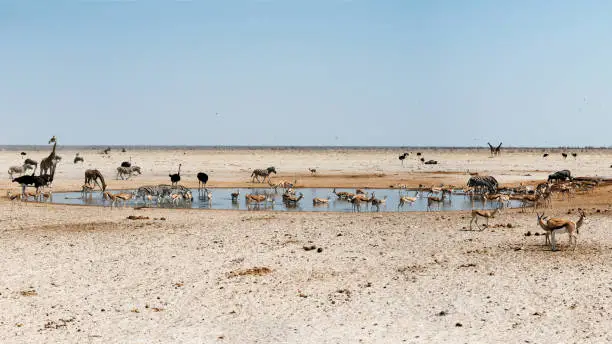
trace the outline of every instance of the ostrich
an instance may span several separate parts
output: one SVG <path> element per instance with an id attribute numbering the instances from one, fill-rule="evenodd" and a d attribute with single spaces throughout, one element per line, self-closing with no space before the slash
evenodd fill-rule
<path id="1" fill-rule="evenodd" d="M 421 163 L 425 163 L 425 159 L 424 158 L 420 158 Z"/>
<path id="2" fill-rule="evenodd" d="M 121 167 L 128 168 L 132 166 L 131 162 L 132 160 L 131 156 L 129 162 L 128 161 L 124 161 L 121 163 Z"/>
<path id="3" fill-rule="evenodd" d="M 48 144 L 54 143 L 52 153 L 51 151 L 50 155 L 43 159 L 40 164 L 40 175 L 51 173 L 53 175 L 56 164 L 56 159 L 55 161 L 56 156 L 55 154 L 57 142 L 55 135 L 49 140 Z"/>
<path id="4" fill-rule="evenodd" d="M 399 156 L 399 160 L 401 161 L 402 166 L 404 165 L 404 161 L 409 154 L 409 153 L 406 152 L 404 153 L 403 154 Z"/>
<path id="5" fill-rule="evenodd" d="M 575 160 L 577 157 L 577 153 L 571 153 Z"/>
<path id="6" fill-rule="evenodd" d="M 92 182 L 99 186 L 102 190 L 103 192 L 105 191 L 107 186 L 103 177 L 99 170 L 95 169 L 89 169 L 85 171 L 85 180 L 84 184 L 91 184 Z M 99 179 L 100 183 L 97 183 Z"/>
<path id="7" fill-rule="evenodd" d="M 564 152 L 562 153 L 561 154 L 564 160 L 565 159 L 566 159 L 568 155 L 566 155 L 568 154 Z"/>
<path id="8" fill-rule="evenodd" d="M 205 187 L 209 178 L 207 174 L 203 172 L 199 172 L 197 175 L 197 178 L 199 182 L 199 190 L 201 190 L 203 184 L 204 188 Z"/>
<path id="9" fill-rule="evenodd" d="M 23 159 L 27 154 L 27 153 L 22 151 L 20 154 L 22 158 Z"/>
<path id="10" fill-rule="evenodd" d="M 174 174 L 169 174 L 170 179 L 173 186 L 176 186 L 177 184 L 181 179 L 180 175 L 180 171 L 182 164 L 179 164 L 178 171 L 178 173 Z"/>
<path id="11" fill-rule="evenodd" d="M 417 152 L 416 154 L 417 156 L 421 156 L 423 154 L 421 152 Z"/>
<path id="12" fill-rule="evenodd" d="M 73 161 L 74 165 L 75 164 L 79 162 L 83 163 L 84 161 L 84 159 L 78 155 L 80 154 L 78 153 L 76 153 L 76 155 Z"/>
<path id="13" fill-rule="evenodd" d="M 28 175 L 25 175 L 12 179 L 12 182 L 18 182 L 22 187 L 22 195 L 25 195 L 25 188 L 29 185 L 33 185 L 36 189 L 36 193 L 38 193 L 40 188 L 49 184 L 52 178 L 47 178 L 47 176 L 38 176 Z"/>
<path id="14" fill-rule="evenodd" d="M 549 154 L 548 153 L 544 153 L 543 156 L 543 158 L 545 158 L 549 156 Z"/>

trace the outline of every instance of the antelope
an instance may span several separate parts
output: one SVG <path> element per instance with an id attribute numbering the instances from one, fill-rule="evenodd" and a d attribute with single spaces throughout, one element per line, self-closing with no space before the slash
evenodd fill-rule
<path id="1" fill-rule="evenodd" d="M 13 194 L 10 190 L 8 191 L 7 192 L 7 198 L 12 201 L 14 201 L 18 199 L 21 199 L 22 194 Z"/>
<path id="2" fill-rule="evenodd" d="M 419 191 L 416 191 L 416 193 L 414 197 L 404 196 L 400 196 L 399 205 L 398 207 L 403 207 L 406 203 L 410 203 L 411 204 L 415 202 L 419 195 Z"/>
<path id="3" fill-rule="evenodd" d="M 542 215 L 537 214 L 538 222 L 539 226 L 546 231 L 546 243 L 550 242 L 552 251 L 556 251 L 556 244 L 555 235 L 557 234 L 568 233 L 570 246 L 574 242 L 573 250 L 575 250 L 577 243 L 577 234 L 579 234 L 579 229 L 582 225 L 586 216 L 584 212 L 580 210 L 580 217 L 577 222 L 560 218 L 551 218 L 544 222 L 545 217 L 543 212 Z"/>
<path id="4" fill-rule="evenodd" d="M 352 197 L 348 199 L 350 200 L 349 201 L 352 205 L 353 211 L 361 212 L 360 211 L 362 201 L 361 198 Z"/>
<path id="5" fill-rule="evenodd" d="M 236 202 L 237 201 L 240 194 L 240 192 L 238 189 L 236 192 L 232 192 L 231 195 L 232 202 Z"/>
<path id="6" fill-rule="evenodd" d="M 484 217 L 486 220 L 486 227 L 488 227 L 488 224 L 489 218 L 494 218 L 495 216 L 500 210 L 501 209 L 497 208 L 493 210 L 472 210 L 471 214 L 470 229 L 471 231 L 472 229 L 472 224 L 474 221 L 479 228 L 480 228 L 477 221 L 479 216 L 480 217 Z M 484 227 L 480 230 L 483 231 Z"/>
<path id="7" fill-rule="evenodd" d="M 339 199 L 343 199 L 346 200 L 351 198 L 355 196 L 353 193 L 343 191 L 339 192 L 336 192 L 336 187 L 335 189 L 334 187 L 333 192 Z"/>
<path id="8" fill-rule="evenodd" d="M 313 198 L 313 205 L 319 205 L 328 204 L 329 202 L 329 198 L 325 199 L 326 198 Z"/>
<path id="9" fill-rule="evenodd" d="M 259 195 L 247 194 L 246 193 L 245 198 L 247 204 L 252 202 L 257 203 L 258 203 L 262 202 L 266 200 L 266 196 L 264 195 Z"/>
<path id="10" fill-rule="evenodd" d="M 42 192 L 44 191 L 39 191 L 38 196 L 40 200 L 40 201 L 51 200 L 52 200 L 52 191 Z"/>
<path id="11" fill-rule="evenodd" d="M 430 196 L 428 197 L 427 206 L 428 212 L 431 208 L 431 205 L 435 203 L 438 205 L 438 209 L 440 208 L 440 204 L 442 204 L 444 200 L 445 196 L 444 192 L 441 196 L 442 197 Z"/>

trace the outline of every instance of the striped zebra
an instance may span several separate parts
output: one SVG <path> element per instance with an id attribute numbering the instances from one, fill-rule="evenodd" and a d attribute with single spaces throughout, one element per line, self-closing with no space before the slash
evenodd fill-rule
<path id="1" fill-rule="evenodd" d="M 267 178 L 269 180 L 271 172 L 272 173 L 276 174 L 277 173 L 275 169 L 276 168 L 272 166 L 265 169 L 256 169 L 252 172 L 251 176 L 252 178 L 252 182 L 255 182 L 255 179 L 257 179 L 257 182 L 265 182 Z M 259 177 L 263 177 L 263 181 L 260 181 Z"/>
<path id="2" fill-rule="evenodd" d="M 159 184 L 161 185 L 143 186 L 139 187 L 136 192 L 136 198 L 142 198 L 145 202 L 148 196 L 161 198 L 169 195 L 173 192 L 179 192 L 184 194 L 190 190 L 183 186 L 174 187 L 171 185 L 163 184 Z"/>
<path id="3" fill-rule="evenodd" d="M 128 179 L 134 174 L 138 174 L 138 175 L 142 174 L 141 169 L 139 166 L 133 166 L 127 167 L 119 166 L 121 167 L 117 167 L 117 175 L 116 179 L 118 180 L 120 176 L 122 180 L 127 179 Z M 124 176 L 128 176 L 125 179 Z"/>
<path id="4" fill-rule="evenodd" d="M 498 186 L 498 182 L 494 177 L 490 176 L 473 176 L 468 180 L 467 187 L 474 187 L 475 190 L 480 190 L 481 192 L 486 191 L 493 194 L 497 192 Z"/>

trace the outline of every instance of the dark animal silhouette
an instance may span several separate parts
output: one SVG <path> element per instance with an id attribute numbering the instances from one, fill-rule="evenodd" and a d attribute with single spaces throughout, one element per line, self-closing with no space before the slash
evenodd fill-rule
<path id="1" fill-rule="evenodd" d="M 256 178 L 259 183 L 260 181 L 259 176 L 260 177 L 263 177 L 263 181 L 260 182 L 265 182 L 267 180 L 266 179 L 270 180 L 270 174 L 272 173 L 277 174 L 275 167 L 271 166 L 266 169 L 256 169 L 252 171 L 251 177 L 253 182 L 254 182 Z"/>
<path id="2" fill-rule="evenodd" d="M 548 182 L 556 182 L 560 180 L 563 181 L 567 180 L 572 181 L 573 179 L 571 176 L 571 172 L 568 170 L 562 170 L 554 173 L 548 176 Z"/>
<path id="3" fill-rule="evenodd" d="M 568 153 L 561 153 L 562 157 L 565 159 L 566 159 L 568 155 L 566 154 Z"/>
<path id="4" fill-rule="evenodd" d="M 421 152 L 417 152 L 416 154 L 417 156 L 421 156 L 423 154 Z"/>
<path id="5" fill-rule="evenodd" d="M 425 159 L 424 158 L 420 158 L 420 160 L 423 164 L 425 161 Z"/>
<path id="6" fill-rule="evenodd" d="M 131 158 L 130 156 L 130 161 L 128 162 L 129 161 L 124 161 L 121 163 L 121 167 L 123 167 L 128 168 L 132 166 L 131 162 Z"/>
<path id="7" fill-rule="evenodd" d="M 28 154 L 25 152 L 21 152 L 20 155 L 22 156 L 22 160 L 23 158 L 24 157 Z"/>
<path id="8" fill-rule="evenodd" d="M 78 155 L 80 154 L 78 153 L 76 153 L 76 155 L 73 161 L 74 165 L 75 164 L 79 162 L 83 163 L 84 161 L 84 159 Z"/>
<path id="9" fill-rule="evenodd" d="M 425 161 L 424 164 L 429 165 L 435 165 L 439 163 L 435 160 L 427 160 L 429 161 Z"/>
<path id="10" fill-rule="evenodd" d="M 109 154 L 109 153 L 111 150 L 110 146 L 109 148 L 108 146 L 107 148 L 103 150 L 104 155 L 105 154 Z"/>
<path id="11" fill-rule="evenodd" d="M 543 156 L 543 158 L 545 158 L 549 156 L 549 154 L 548 153 L 544 153 Z"/>
<path id="12" fill-rule="evenodd" d="M 207 174 L 203 172 L 199 172 L 197 175 L 197 178 L 199 182 L 199 188 L 203 187 L 201 186 L 204 185 L 205 187 L 209 178 Z"/>
<path id="13" fill-rule="evenodd" d="M 85 171 L 85 180 L 84 184 L 91 184 L 92 182 L 96 184 L 101 188 L 103 192 L 105 191 L 107 186 L 103 177 L 99 170 L 95 169 L 89 169 Z M 97 183 L 99 179 L 100 183 Z"/>
<path id="14" fill-rule="evenodd" d="M 400 160 L 403 167 L 404 161 L 409 154 L 409 153 L 406 152 L 404 153 L 403 154 L 399 156 L 399 160 Z"/>
<path id="15" fill-rule="evenodd" d="M 488 192 L 492 194 L 497 193 L 498 185 L 498 181 L 494 177 L 490 176 L 473 176 L 468 180 L 467 185 L 469 187 L 473 187 L 476 189 L 480 189 L 481 192 Z"/>
<path id="16" fill-rule="evenodd" d="M 577 157 L 577 153 L 571 153 L 574 158 L 576 159 Z"/>
<path id="17" fill-rule="evenodd" d="M 173 186 L 177 186 L 176 185 L 181 179 L 180 175 L 180 171 L 182 164 L 179 164 L 178 171 L 178 173 L 174 174 L 169 174 L 170 179 Z"/>
<path id="18" fill-rule="evenodd" d="M 486 143 L 489 145 L 491 153 L 491 156 L 498 155 L 500 154 L 501 150 L 502 143 L 500 141 L 500 144 L 496 147 L 492 146 L 489 142 Z"/>
<path id="19" fill-rule="evenodd" d="M 18 182 L 22 187 L 22 195 L 25 194 L 25 188 L 28 186 L 35 186 L 37 194 L 40 188 L 49 185 L 53 180 L 53 176 L 46 174 L 41 176 L 28 175 L 24 175 L 13 179 L 12 182 Z"/>

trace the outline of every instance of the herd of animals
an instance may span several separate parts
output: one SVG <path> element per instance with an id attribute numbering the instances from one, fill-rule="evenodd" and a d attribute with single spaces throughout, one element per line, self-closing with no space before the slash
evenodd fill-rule
<path id="1" fill-rule="evenodd" d="M 481 200 L 486 206 L 487 202 L 497 202 L 498 206 L 488 210 L 471 210 L 470 230 L 474 222 L 481 230 L 488 227 L 488 220 L 495 217 L 511 200 L 520 201 L 523 209 L 529 207 L 536 209 L 550 207 L 552 194 L 557 193 L 568 200 L 577 190 L 588 191 L 598 185 L 599 180 L 592 178 L 573 178 L 569 170 L 562 170 L 549 175 L 547 182 L 538 184 L 535 188 L 521 185 L 516 188 L 502 188 L 494 177 L 472 174 L 464 188 L 447 185 L 425 187 L 421 185 L 412 197 L 401 192 L 405 185 L 392 186 L 400 189 L 398 209 L 411 204 L 421 197 L 426 198 L 428 211 L 450 201 L 453 194 L 462 194 L 474 200 Z M 169 174 L 170 184 L 139 187 L 136 191 L 113 193 L 107 190 L 107 185 L 101 172 L 96 169 L 85 170 L 85 178 L 80 197 L 91 198 L 96 188 L 100 189 L 103 199 L 110 203 L 111 208 L 121 202 L 125 206 L 128 201 L 142 201 L 145 205 L 155 203 L 159 206 L 186 204 L 194 200 L 191 190 L 178 184 L 181 180 L 181 163 L 176 174 Z M 11 166 L 8 172 L 13 182 L 18 183 L 22 188 L 21 194 L 14 194 L 9 191 L 7 195 L 10 200 L 27 200 L 31 198 L 41 201 L 50 200 L 53 195 L 49 188 L 54 180 L 56 167 L 61 158 L 56 155 L 57 138 L 53 136 L 48 142 L 53 144 L 52 152 L 40 162 L 40 166 L 35 160 L 25 159 L 23 166 Z M 568 233 L 572 244 L 576 247 L 577 234 L 586 216 L 581 210 L 580 217 L 577 221 L 546 217 L 543 213 L 537 214 L 538 224 L 546 232 L 546 244 L 550 244 L 552 251 L 556 249 L 555 234 Z M 278 189 L 283 189 L 282 200 L 286 207 L 295 207 L 305 196 L 301 193 L 296 193 L 297 181 L 272 181 L 271 175 L 277 173 L 275 166 L 264 169 L 256 169 L 251 172 L 252 183 L 267 183 L 276 193 Z M 334 188 L 332 193 L 337 200 L 349 202 L 354 211 L 360 211 L 363 205 L 370 205 L 378 210 L 386 204 L 387 196 L 378 199 L 373 191 L 370 195 L 359 188 L 354 192 L 338 191 Z M 139 166 L 133 165 L 131 159 L 118 166 L 116 178 L 126 179 L 143 173 Z M 196 175 L 198 182 L 198 194 L 200 199 L 210 203 L 212 199 L 212 192 L 206 187 L 209 178 L 206 173 L 201 172 Z M 275 201 L 273 196 L 266 194 L 245 194 L 246 205 L 258 205 Z M 312 198 L 313 206 L 324 206 L 330 203 L 331 196 L 327 198 Z M 500 154 L 501 143 L 496 147 L 489 144 L 492 156 Z M 416 155 L 424 164 L 437 164 L 436 160 L 425 160 L 419 151 Z M 73 160 L 74 164 L 85 162 L 78 152 Z M 233 202 L 238 202 L 239 190 L 230 194 Z M 410 153 L 404 153 L 398 157 L 402 164 Z M 478 218 L 484 218 L 487 224 L 481 227 L 478 223 Z M 28 191 L 26 187 L 35 187 L 35 192 Z M 311 174 L 316 174 L 317 170 L 309 167 Z M 39 166 L 39 175 L 34 175 Z M 14 174 L 22 174 L 14 179 Z M 22 158 L 27 154 L 22 151 Z M 32 169 L 31 175 L 26 173 Z M 568 155 L 563 153 L 564 159 Z"/>

